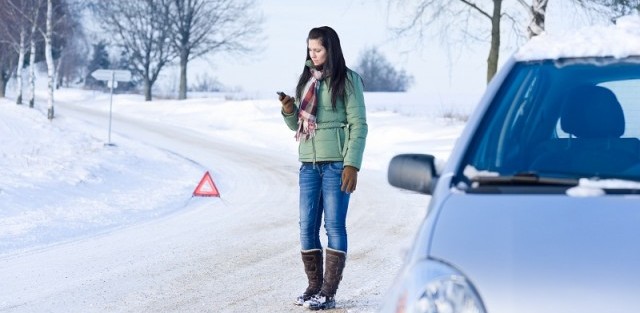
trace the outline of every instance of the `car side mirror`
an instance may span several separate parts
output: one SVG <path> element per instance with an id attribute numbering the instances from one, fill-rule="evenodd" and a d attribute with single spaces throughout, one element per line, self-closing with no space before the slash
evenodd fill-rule
<path id="1" fill-rule="evenodd" d="M 401 154 L 393 157 L 389 164 L 388 173 L 388 181 L 392 186 L 425 194 L 432 194 L 433 188 L 437 179 L 437 175 L 435 167 L 435 157 L 431 155 L 421 154 Z"/>

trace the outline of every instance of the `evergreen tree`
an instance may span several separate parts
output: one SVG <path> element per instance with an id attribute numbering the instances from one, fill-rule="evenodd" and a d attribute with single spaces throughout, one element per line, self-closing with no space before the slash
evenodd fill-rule
<path id="1" fill-rule="evenodd" d="M 93 45 L 93 53 L 92 58 L 89 63 L 87 69 L 87 75 L 85 83 L 85 86 L 91 88 L 97 88 L 106 87 L 106 82 L 97 80 L 91 76 L 91 73 L 99 69 L 109 69 L 111 65 L 105 41 L 101 41 Z"/>

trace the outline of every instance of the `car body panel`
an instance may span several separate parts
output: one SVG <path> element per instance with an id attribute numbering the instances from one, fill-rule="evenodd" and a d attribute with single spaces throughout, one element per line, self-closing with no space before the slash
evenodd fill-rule
<path id="1" fill-rule="evenodd" d="M 488 312 L 500 313 L 521 312 L 636 312 L 640 307 L 640 297 L 636 296 L 640 287 L 640 249 L 635 241 L 640 237 L 640 197 L 636 195 L 614 195 L 602 197 L 572 197 L 565 195 L 546 196 L 532 195 L 458 195 L 454 194 L 443 204 L 447 209 L 441 212 L 435 224 L 432 243 L 428 252 L 429 257 L 446 261 L 462 271 L 478 290 Z M 628 303 L 637 303 L 631 308 Z"/>

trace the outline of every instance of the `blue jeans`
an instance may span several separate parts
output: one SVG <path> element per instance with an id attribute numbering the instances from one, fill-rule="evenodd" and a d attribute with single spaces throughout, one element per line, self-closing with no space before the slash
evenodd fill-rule
<path id="1" fill-rule="evenodd" d="M 348 193 L 341 191 L 341 181 L 343 169 L 343 162 L 323 162 L 315 164 L 303 163 L 300 168 L 299 175 L 300 199 L 300 237 L 302 250 L 322 249 L 319 235 L 323 212 L 325 229 L 328 239 L 328 247 L 332 249 L 347 252 L 346 216 L 350 197 Z"/>

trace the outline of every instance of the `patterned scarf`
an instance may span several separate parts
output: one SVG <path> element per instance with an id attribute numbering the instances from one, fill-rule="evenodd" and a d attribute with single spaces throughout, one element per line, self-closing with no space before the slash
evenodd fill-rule
<path id="1" fill-rule="evenodd" d="M 306 64 L 312 74 L 303 91 L 304 96 L 302 97 L 298 115 L 298 129 L 296 133 L 296 140 L 300 141 L 300 138 L 307 140 L 314 137 L 316 128 L 317 100 L 317 94 L 319 90 L 320 84 L 323 78 L 323 71 L 319 71 L 314 67 L 313 62 L 309 60 Z"/>

